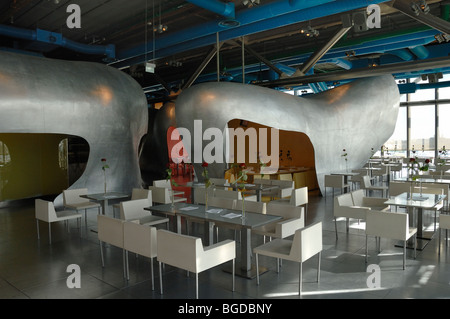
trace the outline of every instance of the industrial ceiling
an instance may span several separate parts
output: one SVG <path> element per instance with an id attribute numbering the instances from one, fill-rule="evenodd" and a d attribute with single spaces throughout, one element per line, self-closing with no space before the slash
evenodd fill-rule
<path id="1" fill-rule="evenodd" d="M 207 81 L 232 81 L 264 86 L 279 90 L 292 89 L 317 93 L 358 78 L 383 74 L 393 74 L 398 81 L 414 79 L 399 85 L 402 93 L 413 91 L 419 88 L 416 79 L 427 79 L 429 87 L 448 86 L 442 79 L 443 74 L 450 73 L 450 21 L 450 1 L 400 0 L 391 1 L 373 0 L 195 0 L 74 0 L 2 0 L 0 4 L 0 49 L 58 59 L 90 61 L 109 65 L 129 74 L 140 83 L 150 103 L 171 100 L 191 85 Z"/>

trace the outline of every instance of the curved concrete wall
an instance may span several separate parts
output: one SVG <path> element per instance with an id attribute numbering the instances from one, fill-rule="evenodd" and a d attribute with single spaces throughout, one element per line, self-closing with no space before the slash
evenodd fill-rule
<path id="1" fill-rule="evenodd" d="M 214 127 L 223 130 L 231 119 L 244 119 L 278 129 L 302 132 L 309 137 L 314 148 L 316 171 L 320 189 L 323 191 L 323 176 L 328 173 L 361 167 L 371 157 L 371 148 L 378 149 L 388 140 L 394 131 L 399 107 L 400 95 L 393 77 L 389 75 L 363 79 L 308 97 L 297 97 L 270 89 L 251 85 L 232 83 L 206 83 L 195 85 L 181 93 L 176 102 L 176 115 L 177 127 L 187 128 L 190 132 L 194 132 L 194 120 L 202 120 L 203 128 Z M 209 169 L 211 176 L 222 176 L 227 164 L 212 164 Z M 348 154 L 347 166 L 341 155 L 344 148 Z M 198 177 L 201 163 L 194 163 Z M 205 141 L 202 148 L 211 141 Z M 193 154 L 193 144 L 189 153 Z"/>
<path id="2" fill-rule="evenodd" d="M 83 175 L 70 188 L 87 187 L 90 192 L 104 192 L 104 181 L 101 158 L 106 158 L 110 168 L 107 172 L 108 190 L 112 190 L 130 193 L 133 187 L 138 187 L 142 184 L 138 157 L 140 140 L 147 131 L 148 120 L 147 101 L 142 89 L 136 81 L 119 70 L 96 63 L 55 60 L 4 52 L 0 52 L 0 133 L 47 133 L 68 134 L 82 137 L 89 143 L 90 149 L 89 159 Z M 61 195 L 55 199 L 55 205 L 62 205 Z"/>

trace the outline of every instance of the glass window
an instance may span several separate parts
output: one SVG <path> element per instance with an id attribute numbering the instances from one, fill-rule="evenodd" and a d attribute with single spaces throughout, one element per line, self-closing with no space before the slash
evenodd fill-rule
<path id="1" fill-rule="evenodd" d="M 411 151 L 415 151 L 415 155 L 421 157 L 434 157 L 435 143 L 435 105 L 423 105 L 421 106 L 416 106 L 410 107 L 411 117 Z"/>
<path id="2" fill-rule="evenodd" d="M 406 157 L 407 151 L 407 107 L 400 107 L 394 132 L 393 134 L 385 144 L 385 146 L 387 149 L 388 155 L 395 156 L 402 156 Z"/>
<path id="3" fill-rule="evenodd" d="M 450 126 L 446 123 L 450 117 L 450 104 L 441 104 L 443 105 L 439 105 L 439 125 L 438 146 L 438 151 L 442 151 L 444 145 L 446 149 L 450 149 Z M 450 154 L 447 154 L 447 156 L 450 155 Z"/>

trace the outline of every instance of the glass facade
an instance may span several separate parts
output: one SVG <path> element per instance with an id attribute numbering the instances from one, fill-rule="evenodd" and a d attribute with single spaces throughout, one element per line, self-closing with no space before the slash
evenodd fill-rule
<path id="1" fill-rule="evenodd" d="M 400 107 L 395 130 L 392 136 L 384 145 L 389 153 L 404 157 L 410 156 L 424 157 L 432 159 L 442 154 L 442 150 L 450 147 L 450 126 L 446 125 L 446 122 L 450 117 L 450 87 L 439 87 L 436 84 L 436 88 L 418 89 L 413 93 L 405 94 L 401 94 Z M 450 81 L 450 76 L 445 76 L 438 82 Z M 418 87 L 422 84 L 428 84 L 428 81 L 418 81 Z"/>

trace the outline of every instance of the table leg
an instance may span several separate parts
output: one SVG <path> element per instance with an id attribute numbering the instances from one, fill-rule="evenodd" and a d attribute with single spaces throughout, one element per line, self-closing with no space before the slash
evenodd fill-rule
<path id="1" fill-rule="evenodd" d="M 104 199 L 102 205 L 102 214 L 105 215 L 106 215 L 106 211 L 108 206 L 108 199 Z"/>
<path id="2" fill-rule="evenodd" d="M 209 246 L 213 244 L 214 242 L 214 222 L 206 221 L 204 223 L 205 245 L 205 246 Z"/>
<path id="3" fill-rule="evenodd" d="M 176 216 L 176 232 L 180 234 L 181 234 L 181 217 L 178 213 Z"/>

